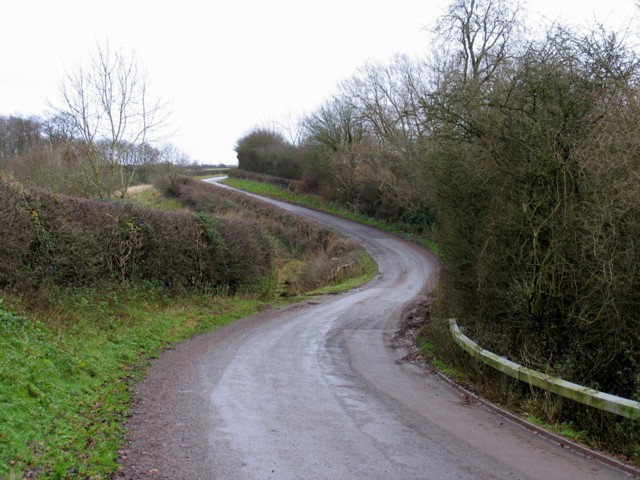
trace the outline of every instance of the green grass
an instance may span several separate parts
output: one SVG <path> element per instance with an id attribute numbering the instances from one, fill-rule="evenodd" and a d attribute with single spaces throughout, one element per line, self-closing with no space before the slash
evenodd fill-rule
<path id="1" fill-rule="evenodd" d="M 116 287 L 106 285 L 99 288 L 48 288 L 27 301 L 8 292 L 0 292 L 0 437 L 0 479 L 13 480 L 34 475 L 43 479 L 82 478 L 111 478 L 117 467 L 117 452 L 123 443 L 125 431 L 123 423 L 129 413 L 130 391 L 134 383 L 141 379 L 147 362 L 175 343 L 197 334 L 217 328 L 285 301 L 266 300 L 247 295 L 230 297 L 201 293 L 171 294 L 163 289 L 147 285 L 123 285 Z M 342 292 L 366 282 L 376 273 L 376 264 L 366 255 L 367 271 L 365 275 L 317 290 L 313 294 Z M 308 297 L 298 296 L 287 301 L 295 301 Z M 28 315 L 16 311 L 30 311 Z"/>
<path id="2" fill-rule="evenodd" d="M 0 479 L 19 479 L 32 474 L 40 478 L 109 478 L 116 469 L 117 451 L 123 440 L 124 428 L 122 424 L 129 410 L 130 386 L 140 378 L 147 361 L 175 342 L 254 313 L 269 304 L 251 297 L 224 297 L 201 294 L 193 294 L 176 297 L 153 287 L 129 286 L 105 291 L 93 289 L 49 290 L 39 298 L 40 307 L 27 317 L 16 313 L 6 303 L 22 308 L 22 300 L 5 294 L 5 305 L 0 304 L 0 453 Z"/>
<path id="3" fill-rule="evenodd" d="M 463 382 L 468 380 L 468 375 L 456 368 L 453 364 L 449 363 L 438 357 L 437 352 L 438 349 L 436 344 L 422 336 L 418 336 L 416 340 L 418 348 L 421 354 L 427 362 L 444 375 L 454 380 Z"/>
<path id="4" fill-rule="evenodd" d="M 171 294 L 164 289 L 150 285 L 104 285 L 96 288 L 65 288 L 49 287 L 25 298 L 8 292 L 0 292 L 0 440 L 0 478 L 4 480 L 21 479 L 30 475 L 45 479 L 74 478 L 110 478 L 117 467 L 117 452 L 123 443 L 125 431 L 123 424 L 129 412 L 131 386 L 141 378 L 148 360 L 155 357 L 175 343 L 199 333 L 216 328 L 285 301 L 260 299 L 258 295 L 229 297 L 202 293 Z M 366 255 L 364 260 L 367 267 L 365 275 L 317 290 L 313 294 L 342 292 L 368 281 L 376 272 L 376 264 Z M 307 294 L 287 299 L 293 301 L 308 298 Z"/>
<path id="5" fill-rule="evenodd" d="M 203 179 L 222 177 L 226 175 L 225 173 L 204 173 L 206 174 L 192 175 L 191 178 L 202 180 Z"/>
<path id="6" fill-rule="evenodd" d="M 183 210 L 184 206 L 177 200 L 172 198 L 168 198 L 162 195 L 156 188 L 150 186 L 147 188 L 131 192 L 131 190 L 127 195 L 128 200 L 136 203 L 148 208 L 163 210 L 168 211 Z"/>
<path id="7" fill-rule="evenodd" d="M 438 247 L 436 243 L 428 238 L 410 233 L 403 229 L 401 225 L 390 224 L 352 211 L 323 201 L 315 195 L 302 194 L 298 194 L 277 186 L 252 180 L 232 178 L 230 177 L 220 182 L 232 187 L 267 197 L 325 212 L 394 233 L 398 234 L 418 242 L 437 255 L 438 253 Z"/>
<path id="8" fill-rule="evenodd" d="M 221 182 L 233 187 L 267 197 L 272 198 L 318 210 L 330 211 L 331 206 L 327 205 L 320 201 L 316 195 L 301 194 L 297 194 L 286 189 L 267 183 L 251 180 L 228 177 L 228 178 Z M 333 211 L 340 211 L 338 208 Z"/>

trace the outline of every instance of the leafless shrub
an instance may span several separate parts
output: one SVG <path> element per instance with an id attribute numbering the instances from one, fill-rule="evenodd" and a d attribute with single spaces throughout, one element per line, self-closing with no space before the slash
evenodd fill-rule
<path id="1" fill-rule="evenodd" d="M 2 285 L 23 288 L 48 282 L 64 285 L 89 285 L 102 280 L 114 279 L 120 282 L 152 281 L 178 289 L 194 287 L 234 290 L 255 288 L 265 281 L 272 282 L 274 277 L 274 258 L 276 246 L 292 257 L 306 258 L 308 265 L 298 282 L 306 288 L 338 280 L 358 269 L 360 248 L 352 241 L 341 238 L 336 232 L 245 196 L 188 179 L 180 179 L 178 197 L 186 203 L 200 209 L 200 213 L 152 211 L 121 202 L 99 201 L 56 194 L 43 190 L 26 188 L 5 175 L 0 182 L 0 235 L 0 269 Z"/>
<path id="2" fill-rule="evenodd" d="M 35 236 L 31 219 L 36 211 L 30 209 L 29 204 L 28 192 L 16 181 L 0 173 L 0 286 L 9 286 L 24 281 L 26 275 L 21 268 L 28 258 L 29 254 L 29 248 Z"/>
<path id="3" fill-rule="evenodd" d="M 0 285 L 25 289 L 47 282 L 63 285 L 89 285 L 101 280 L 114 279 L 121 282 L 136 282 L 143 279 L 176 288 L 191 287 L 225 289 L 249 288 L 262 278 L 272 276 L 272 247 L 257 222 L 245 219 L 219 218 L 205 214 L 153 211 L 121 203 L 98 201 L 54 194 L 43 190 L 29 189 L 4 175 L 0 180 Z"/>
<path id="4" fill-rule="evenodd" d="M 262 229 L 253 221 L 232 216 L 218 219 L 218 229 L 224 242 L 226 253 L 226 261 L 225 265 L 229 284 L 232 290 L 254 286 L 260 283 L 260 281 L 273 275 L 273 249 L 269 240 Z"/>
<path id="5" fill-rule="evenodd" d="M 360 251 L 351 251 L 340 256 L 330 256 L 324 251 L 318 251 L 308 260 L 304 268 L 300 274 L 297 282 L 300 286 L 302 291 L 314 289 L 324 285 L 334 284 L 363 272 L 360 260 Z"/>

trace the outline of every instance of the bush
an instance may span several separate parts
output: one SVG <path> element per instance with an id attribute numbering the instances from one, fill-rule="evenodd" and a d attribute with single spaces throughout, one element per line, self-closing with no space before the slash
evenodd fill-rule
<path id="1" fill-rule="evenodd" d="M 437 178 L 439 230 L 444 262 L 442 289 L 454 309 L 452 315 L 462 319 L 474 337 L 486 348 L 533 368 L 556 373 L 569 380 L 628 398 L 636 398 L 640 390 L 637 372 L 640 361 L 637 308 L 640 303 L 636 271 L 639 254 L 638 196 L 636 182 L 640 153 L 635 133 L 640 120 L 637 88 L 640 76 L 637 59 L 613 38 L 578 38 L 565 31 L 553 31 L 545 41 L 531 46 L 509 69 L 509 78 L 501 78 L 478 96 L 479 107 L 464 109 L 465 132 L 458 131 L 458 123 L 445 123 L 434 145 L 432 155 Z M 467 86 L 459 84 L 449 100 L 460 102 Z"/>
<path id="2" fill-rule="evenodd" d="M 196 287 L 234 289 L 260 283 L 260 278 L 273 276 L 273 254 L 258 222 L 248 219 L 215 218 L 211 215 L 196 215 L 186 212 L 170 212 L 150 210 L 128 204 L 84 199 L 54 194 L 43 190 L 29 189 L 3 175 L 0 182 L 0 286 L 24 290 L 49 282 L 60 285 L 77 286 L 88 285 L 104 279 L 122 282 L 152 281 L 174 288 Z"/>
<path id="3" fill-rule="evenodd" d="M 0 236 L 0 286 L 26 291 L 48 283 L 64 286 L 86 286 L 102 281 L 132 282 L 149 281 L 178 290 L 194 288 L 229 291 L 262 289 L 274 281 L 276 274 L 276 255 L 286 261 L 303 258 L 305 266 L 289 282 L 292 290 L 298 291 L 336 281 L 358 271 L 360 246 L 344 239 L 335 231 L 244 195 L 185 177 L 177 177 L 175 184 L 177 199 L 199 212 L 152 210 L 121 202 L 99 201 L 56 194 L 43 190 L 27 188 L 5 175 L 0 182 Z"/>
<path id="4" fill-rule="evenodd" d="M 236 147 L 238 162 L 241 169 L 292 179 L 299 179 L 302 173 L 300 164 L 297 157 L 297 147 L 291 144 L 279 133 L 271 130 L 258 128 L 238 140 Z"/>
<path id="5" fill-rule="evenodd" d="M 242 270 L 248 278 L 258 279 L 267 269 L 269 254 L 265 246 L 272 246 L 283 259 L 303 259 L 303 267 L 297 270 L 294 278 L 285 279 L 290 294 L 338 281 L 348 276 L 360 273 L 362 266 L 360 260 L 361 247 L 354 241 L 346 239 L 333 230 L 317 223 L 302 218 L 269 204 L 239 193 L 182 176 L 177 183 L 178 198 L 184 205 L 218 216 L 219 231 L 228 249 L 229 258 L 234 260 L 228 267 L 230 279 L 240 279 Z M 246 227 L 241 221 L 246 222 L 256 222 L 262 227 L 263 237 L 247 238 L 245 231 Z M 248 252 L 259 253 L 262 260 L 252 258 Z M 236 281 L 232 280 L 232 285 L 241 286 Z"/>

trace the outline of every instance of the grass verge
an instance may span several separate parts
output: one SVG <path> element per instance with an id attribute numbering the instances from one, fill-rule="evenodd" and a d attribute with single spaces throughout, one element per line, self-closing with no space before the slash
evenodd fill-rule
<path id="1" fill-rule="evenodd" d="M 421 244 L 437 255 L 438 253 L 438 246 L 434 241 L 422 236 L 413 234 L 402 229 L 401 226 L 381 221 L 323 201 L 315 195 L 301 194 L 295 193 L 288 190 L 274 185 L 252 180 L 233 178 L 229 177 L 221 182 L 232 187 L 245 191 L 293 204 L 328 213 L 404 236 Z"/>
<path id="2" fill-rule="evenodd" d="M 157 209 L 167 211 L 184 210 L 184 206 L 176 199 L 166 197 L 159 191 L 151 185 L 146 186 L 146 188 L 130 189 L 127 195 L 128 200 L 136 203 L 147 208 Z"/>
<path id="3" fill-rule="evenodd" d="M 250 315 L 270 304 L 252 297 L 223 297 L 211 294 L 191 294 L 175 296 L 151 286 L 122 286 L 117 288 L 95 289 L 49 289 L 39 293 L 38 306 L 27 315 L 22 311 L 26 307 L 22 299 L 5 293 L 0 311 L 0 477 L 9 480 L 28 478 L 109 478 L 117 467 L 117 451 L 123 440 L 124 428 L 122 424 L 129 410 L 130 386 L 141 377 L 146 362 L 176 342 L 201 332 L 222 326 L 238 318 Z"/>

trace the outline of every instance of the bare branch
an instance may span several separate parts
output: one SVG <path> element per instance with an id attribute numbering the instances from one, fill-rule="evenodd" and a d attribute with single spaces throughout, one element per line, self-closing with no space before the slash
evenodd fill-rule
<path id="1" fill-rule="evenodd" d="M 166 105 L 150 94 L 146 79 L 138 66 L 135 55 L 126 56 L 121 50 L 112 50 L 108 43 L 103 46 L 98 45 L 88 64 L 66 73 L 61 87 L 62 97 L 62 106 L 56 110 L 71 119 L 84 144 L 85 162 L 90 166 L 87 170 L 92 178 L 87 178 L 88 182 L 98 185 L 98 196 L 111 196 L 118 187 L 123 196 L 138 165 L 127 163 L 132 158 L 139 158 L 129 152 L 156 139 L 152 137 L 167 124 L 168 116 Z"/>

